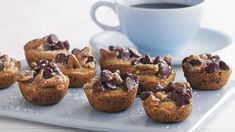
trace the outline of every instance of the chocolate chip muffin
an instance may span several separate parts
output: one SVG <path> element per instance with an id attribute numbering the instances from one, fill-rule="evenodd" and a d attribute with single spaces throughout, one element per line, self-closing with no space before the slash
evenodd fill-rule
<path id="1" fill-rule="evenodd" d="M 104 49 L 100 49 L 100 58 L 99 62 L 100 62 L 101 69 L 107 69 L 113 72 L 117 71 L 115 70 L 120 70 L 122 72 L 130 72 L 133 64 L 132 63 L 135 59 L 140 57 L 141 56 L 136 50 L 129 48 L 124 48 L 117 46 L 109 46 L 109 50 Z"/>
<path id="2" fill-rule="evenodd" d="M 46 60 L 42 60 L 37 63 L 38 64 L 34 63 L 33 70 L 29 71 L 25 71 L 20 73 L 17 78 L 18 84 L 21 92 L 24 98 L 28 101 L 33 104 L 40 105 L 50 105 L 55 104 L 62 100 L 65 95 L 69 85 L 69 78 L 62 73 L 54 63 L 49 62 Z"/>
<path id="3" fill-rule="evenodd" d="M 52 61 L 55 57 L 57 54 L 62 53 L 66 54 L 70 52 L 68 51 L 70 46 L 68 41 L 67 40 L 63 41 L 60 41 L 57 37 L 56 35 L 52 34 L 50 35 L 49 35 L 39 39 L 35 39 L 31 41 L 30 41 L 24 46 L 25 54 L 26 59 L 30 67 L 32 62 L 38 62 L 41 60 L 45 60 Z"/>
<path id="4" fill-rule="evenodd" d="M 9 87 L 14 83 L 15 83 L 15 80 L 17 75 L 19 71 L 21 66 L 20 62 L 12 58 L 11 58 L 7 55 L 1 55 L 0 53 L 0 89 L 8 88 Z"/>
<path id="5" fill-rule="evenodd" d="M 96 72 L 95 61 L 93 56 L 92 56 L 90 48 L 86 47 L 80 50 L 76 48 L 77 49 L 73 49 L 71 54 L 67 54 L 61 53 L 57 54 L 54 61 L 63 73 L 67 76 L 68 76 L 70 81 L 69 86 L 74 88 L 77 87 L 81 87 L 86 83 L 87 83 L 95 76 Z"/>
<path id="6" fill-rule="evenodd" d="M 158 84 L 150 91 L 146 91 L 142 93 L 140 97 L 141 97 L 144 109 L 148 116 L 153 120 L 159 122 L 170 123 L 183 121 L 184 120 L 191 114 L 192 110 L 192 89 L 189 84 L 190 83 L 177 83 L 171 82 L 165 87 L 164 87 Z"/>
<path id="7" fill-rule="evenodd" d="M 223 88 L 226 84 L 232 72 L 232 68 L 228 66 L 225 62 L 220 59 L 220 56 L 216 55 L 206 54 L 201 54 L 199 55 L 192 55 L 188 57 L 185 58 L 182 63 L 182 67 L 184 72 L 184 77 L 185 75 L 186 79 L 190 84 L 193 88 L 201 89 L 206 90 L 214 90 Z"/>
<path id="8" fill-rule="evenodd" d="M 139 93 L 141 93 L 143 91 L 148 91 L 152 89 L 150 88 L 156 87 L 154 86 L 158 83 L 163 86 L 165 86 L 169 84 L 169 82 L 173 81 L 175 78 L 175 74 L 176 74 L 171 64 L 171 57 L 169 56 L 167 56 L 163 58 L 159 56 L 152 60 L 149 55 L 145 55 L 144 57 L 136 59 L 133 62 L 134 65 L 133 66 L 131 70 L 131 72 L 139 77 L 140 86 L 139 89 Z"/>
<path id="9" fill-rule="evenodd" d="M 107 70 L 103 70 L 99 78 L 97 77 L 92 79 L 91 82 L 84 85 L 84 90 L 87 97 L 92 107 L 99 111 L 108 112 L 112 112 L 110 113 L 123 111 L 130 107 L 133 103 L 135 99 L 137 93 L 138 83 L 138 77 L 128 73 L 123 74 L 125 73 L 120 74 L 120 70 L 113 73 L 111 71 Z"/>

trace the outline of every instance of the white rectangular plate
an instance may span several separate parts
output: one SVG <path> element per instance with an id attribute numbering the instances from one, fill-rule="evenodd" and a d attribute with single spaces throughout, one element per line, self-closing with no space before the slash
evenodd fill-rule
<path id="1" fill-rule="evenodd" d="M 82 89 L 69 89 L 67 94 L 63 100 L 56 105 L 48 106 L 39 106 L 33 105 L 27 102 L 22 96 L 19 89 L 17 84 L 15 84 L 8 89 L 0 90 L 0 116 L 26 120 L 49 124 L 68 127 L 85 129 L 89 130 L 112 131 L 166 131 L 170 132 L 191 131 L 199 130 L 205 123 L 215 115 L 215 113 L 222 109 L 222 105 L 226 103 L 232 96 L 235 92 L 234 85 L 235 81 L 229 81 L 227 85 L 223 89 L 215 91 L 194 91 L 193 104 L 193 110 L 191 116 L 183 122 L 171 124 L 156 123 L 147 117 L 143 109 L 140 98 L 136 98 L 136 100 L 132 107 L 126 111 L 114 114 L 98 112 L 90 106 L 84 93 Z M 177 81 L 185 81 L 182 72 L 179 67 L 176 68 L 177 76 Z"/>

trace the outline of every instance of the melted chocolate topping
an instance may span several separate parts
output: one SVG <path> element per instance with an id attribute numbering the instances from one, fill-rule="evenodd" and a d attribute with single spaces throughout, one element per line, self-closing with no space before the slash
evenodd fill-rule
<path id="1" fill-rule="evenodd" d="M 162 86 L 158 84 L 153 88 L 152 89 L 151 91 L 142 92 L 140 96 L 143 101 L 149 97 L 149 96 L 154 94 L 154 93 L 163 91 L 167 93 L 172 100 L 175 101 L 176 105 L 176 106 L 180 107 L 184 105 L 190 104 L 192 97 L 192 88 L 188 87 L 177 87 L 174 82 L 169 83 L 166 87 L 162 87 Z"/>

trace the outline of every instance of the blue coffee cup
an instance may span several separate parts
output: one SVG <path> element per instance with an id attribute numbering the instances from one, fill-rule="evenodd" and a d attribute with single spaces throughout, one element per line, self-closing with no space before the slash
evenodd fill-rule
<path id="1" fill-rule="evenodd" d="M 205 0 L 116 0 L 115 3 L 105 1 L 101 1 L 94 4 L 91 9 L 91 16 L 93 20 L 98 26 L 104 30 L 108 30 L 117 31 L 122 33 L 126 35 L 137 47 L 140 52 L 144 53 L 148 53 L 154 56 L 159 55 L 179 55 L 184 52 L 183 47 L 195 36 L 197 32 L 200 28 L 203 14 L 204 10 Z M 95 14 L 97 9 L 102 6 L 110 7 L 117 15 L 120 21 L 120 25 L 114 27 L 106 25 L 98 21 Z M 133 5 L 151 3 L 167 3 L 171 3 L 186 4 L 191 6 L 180 8 L 158 9 L 143 8 L 133 7 Z"/>

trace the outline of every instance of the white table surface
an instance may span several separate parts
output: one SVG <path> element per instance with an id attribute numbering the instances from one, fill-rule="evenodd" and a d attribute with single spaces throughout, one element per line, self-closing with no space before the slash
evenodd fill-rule
<path id="1" fill-rule="evenodd" d="M 0 52 L 8 54 L 20 60 L 24 59 L 23 46 L 28 40 L 52 33 L 56 34 L 62 39 L 67 39 L 71 42 L 71 47 L 82 47 L 88 44 L 90 38 L 96 33 L 101 31 L 91 20 L 89 14 L 89 10 L 92 4 L 98 0 L 0 0 Z M 215 29 L 227 33 L 235 40 L 235 15 L 234 0 L 207 0 L 207 7 L 203 22 L 203 27 Z M 73 129 L 37 123 L 0 117 L 0 131 L 27 131 L 32 132 L 32 131 L 55 132 L 84 131 L 84 130 Z M 223 108 L 225 109 L 217 115 L 214 119 L 201 130 L 203 132 L 208 132 L 235 131 L 235 120 L 234 116 L 235 106 L 235 99 Z M 235 45 L 231 49 L 221 55 L 228 63 L 235 67 Z M 107 8 L 99 11 L 103 15 L 99 15 L 104 22 L 115 23 L 116 18 L 112 17 L 112 13 Z M 234 72 L 231 79 L 235 79 Z"/>

